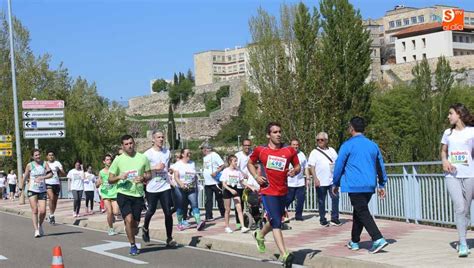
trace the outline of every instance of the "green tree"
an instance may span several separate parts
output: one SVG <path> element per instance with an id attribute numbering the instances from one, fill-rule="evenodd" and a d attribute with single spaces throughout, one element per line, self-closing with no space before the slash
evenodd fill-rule
<path id="1" fill-rule="evenodd" d="M 175 149 L 179 148 L 179 140 L 177 140 L 176 126 L 174 118 L 174 114 L 172 105 L 170 102 L 169 106 L 168 119 L 168 129 L 167 133 L 168 139 L 170 145 L 170 149 L 173 150 L 177 150 Z"/>
<path id="2" fill-rule="evenodd" d="M 168 91 L 169 85 L 169 84 L 166 80 L 162 79 L 158 79 L 152 84 L 152 88 L 153 92 L 155 92 Z"/>
<path id="3" fill-rule="evenodd" d="M 195 78 L 191 70 L 192 69 L 188 69 L 186 77 L 186 79 L 192 82 L 194 86 L 195 80 Z"/>

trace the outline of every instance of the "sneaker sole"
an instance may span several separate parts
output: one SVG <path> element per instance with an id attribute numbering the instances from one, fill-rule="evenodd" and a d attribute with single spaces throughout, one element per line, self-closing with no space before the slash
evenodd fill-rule
<path id="1" fill-rule="evenodd" d="M 343 224 L 341 223 L 337 224 L 332 222 L 329 224 L 332 226 L 340 226 Z"/>
<path id="2" fill-rule="evenodd" d="M 370 254 L 374 254 L 378 252 L 388 245 L 388 242 L 385 242 L 385 243 L 376 248 L 374 251 L 369 251 Z"/>
<path id="3" fill-rule="evenodd" d="M 355 248 L 351 247 L 348 243 L 347 246 L 346 244 L 347 248 L 353 251 L 357 251 L 361 248 Z"/>

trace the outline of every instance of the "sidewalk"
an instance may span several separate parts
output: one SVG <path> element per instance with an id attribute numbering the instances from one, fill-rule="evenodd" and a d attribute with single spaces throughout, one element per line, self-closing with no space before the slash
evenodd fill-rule
<path id="1" fill-rule="evenodd" d="M 474 267 L 474 255 L 467 258 L 458 258 L 455 248 L 457 233 L 455 229 L 442 228 L 378 219 L 376 221 L 384 236 L 391 244 L 378 254 L 369 254 L 367 250 L 371 247 L 370 239 L 364 230 L 361 245 L 361 250 L 355 252 L 348 250 L 345 245 L 350 238 L 352 222 L 349 215 L 341 215 L 341 220 L 344 224 L 338 227 L 323 227 L 319 225 L 319 221 L 315 213 L 304 215 L 305 221 L 301 222 L 290 221 L 291 230 L 284 230 L 285 244 L 296 254 L 296 263 L 312 267 L 462 267 Z M 254 241 L 250 233 L 242 234 L 237 231 L 231 234 L 224 233 L 224 219 L 220 219 L 208 223 L 204 231 L 198 232 L 195 228 L 179 232 L 174 226 L 173 235 L 176 241 L 181 244 L 257 257 L 264 259 L 274 259 L 273 254 L 278 252 L 274 244 L 271 233 L 266 237 L 267 252 L 259 255 Z M 72 218 L 72 200 L 61 199 L 58 203 L 57 210 L 55 214 L 57 223 L 64 223 L 77 225 L 95 229 L 107 230 L 106 215 L 97 213 L 93 215 L 76 218 Z M 166 240 L 162 210 L 158 209 L 150 225 L 150 236 L 155 239 Z M 18 201 L 0 200 L 0 210 L 30 217 L 31 213 L 29 204 L 19 205 Z M 123 222 L 118 222 L 114 224 L 117 231 L 123 232 Z M 469 246 L 474 247 L 474 239 L 468 239 Z M 235 226 L 235 219 L 231 217 L 231 227 Z M 46 232 L 52 228 L 46 222 Z M 81 211 L 86 210 L 83 202 Z M 468 232 L 468 238 L 473 236 Z"/>

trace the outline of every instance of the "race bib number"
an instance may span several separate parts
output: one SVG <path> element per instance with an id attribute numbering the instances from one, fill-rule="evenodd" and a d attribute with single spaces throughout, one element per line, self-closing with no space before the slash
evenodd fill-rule
<path id="1" fill-rule="evenodd" d="M 136 177 L 138 176 L 138 171 L 136 170 L 132 170 L 130 171 L 129 171 L 127 176 L 127 180 L 132 180 Z"/>
<path id="2" fill-rule="evenodd" d="M 185 172 L 184 177 L 184 181 L 189 184 L 190 183 L 192 183 L 193 182 L 195 177 L 195 173 L 193 172 Z"/>
<path id="3" fill-rule="evenodd" d="M 450 160 L 449 158 L 450 163 L 455 164 L 466 165 L 466 167 L 469 163 L 468 164 L 468 159 L 469 153 L 466 151 L 453 151 L 451 152 L 450 153 Z"/>
<path id="4" fill-rule="evenodd" d="M 84 179 L 84 184 L 89 184 L 90 182 L 90 181 L 86 179 L 85 181 Z"/>
<path id="5" fill-rule="evenodd" d="M 233 185 L 234 185 L 238 184 L 239 180 L 239 176 L 231 175 L 229 175 L 228 182 L 228 184 Z"/>
<path id="6" fill-rule="evenodd" d="M 74 181 L 81 180 L 82 179 L 81 175 L 77 174 L 74 174 L 73 179 Z"/>
<path id="7" fill-rule="evenodd" d="M 156 176 L 152 179 L 156 182 L 161 182 L 165 180 L 166 180 L 167 174 L 167 172 L 156 172 L 155 175 Z"/>
<path id="8" fill-rule="evenodd" d="M 286 158 L 269 155 L 267 161 L 266 168 L 269 169 L 280 171 L 284 171 L 286 164 L 287 159 Z"/>

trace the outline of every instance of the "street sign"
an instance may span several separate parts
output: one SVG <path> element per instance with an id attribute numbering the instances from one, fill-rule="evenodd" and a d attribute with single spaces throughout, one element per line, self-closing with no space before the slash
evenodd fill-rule
<path id="1" fill-rule="evenodd" d="M 41 111 L 23 111 L 23 119 L 39 119 L 58 118 L 64 118 L 64 112 L 63 110 L 51 111 L 44 111 L 39 110 Z"/>
<path id="2" fill-rule="evenodd" d="M 12 136 L 10 135 L 0 135 L 0 142 L 11 142 L 12 140 Z"/>
<path id="3" fill-rule="evenodd" d="M 25 109 L 63 109 L 64 107 L 64 101 L 62 100 L 34 100 L 30 101 L 22 101 L 22 108 Z"/>
<path id="4" fill-rule="evenodd" d="M 65 138 L 66 132 L 65 134 L 65 130 L 41 130 L 37 131 L 24 131 L 24 138 L 27 139 L 33 139 L 52 138 Z"/>
<path id="5" fill-rule="evenodd" d="M 57 128 L 63 128 L 65 127 L 65 123 L 64 120 L 60 120 L 58 121 L 24 121 L 23 124 L 24 128 L 27 129 L 34 129 Z"/>
<path id="6" fill-rule="evenodd" d="M 5 156 L 9 157 L 12 156 L 12 150 L 0 150 L 0 156 Z"/>
<path id="7" fill-rule="evenodd" d="M 12 147 L 12 142 L 9 142 L 5 143 L 0 143 L 0 149 L 11 149 Z"/>

